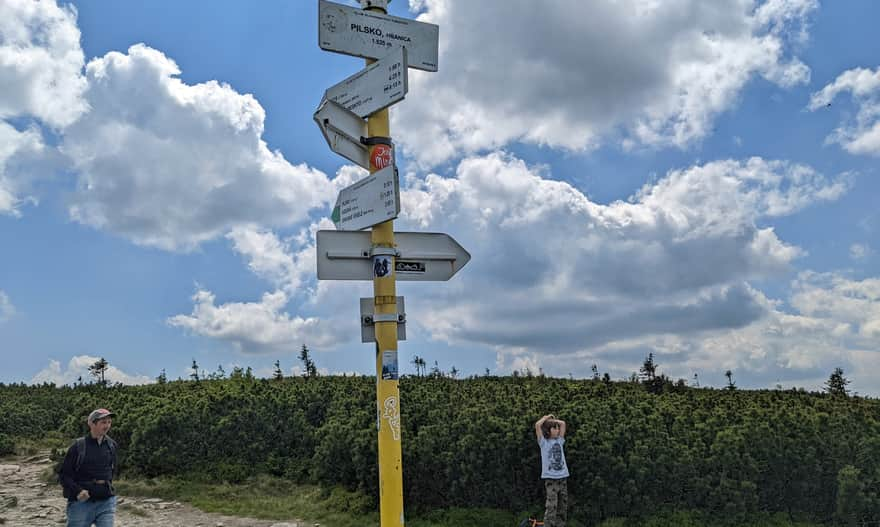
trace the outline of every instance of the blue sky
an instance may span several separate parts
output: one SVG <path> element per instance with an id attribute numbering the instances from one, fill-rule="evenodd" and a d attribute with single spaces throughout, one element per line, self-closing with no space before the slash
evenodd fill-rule
<path id="1" fill-rule="evenodd" d="M 727 369 L 741 388 L 819 387 L 840 366 L 858 393 L 880 395 L 880 66 L 873 22 L 880 18 L 880 5 L 872 1 L 779 0 L 558 2 L 539 10 L 525 1 L 394 0 L 390 13 L 440 25 L 439 72 L 410 71 L 408 97 L 390 110 L 402 181 L 402 212 L 395 229 L 450 233 L 472 253 L 472 261 L 449 282 L 397 284 L 408 309 L 408 340 L 399 344 L 404 373 L 415 354 L 466 375 L 529 369 L 557 376 L 588 377 L 593 364 L 614 378 L 627 378 L 650 352 L 666 375 L 721 387 Z M 317 2 L 40 2 L 13 0 L 0 4 L 0 325 L 1 382 L 73 382 L 99 356 L 112 363 L 111 379 L 129 383 L 149 382 L 161 372 L 185 378 L 193 358 L 206 371 L 242 365 L 268 376 L 276 359 L 289 374 L 299 373 L 298 349 L 306 343 L 322 373 L 373 373 L 373 346 L 360 343 L 356 299 L 372 294 L 370 283 L 316 281 L 314 231 L 332 226 L 328 219 L 337 192 L 365 175 L 329 149 L 311 117 L 325 89 L 363 68 L 362 59 L 321 51 L 317 44 Z"/>

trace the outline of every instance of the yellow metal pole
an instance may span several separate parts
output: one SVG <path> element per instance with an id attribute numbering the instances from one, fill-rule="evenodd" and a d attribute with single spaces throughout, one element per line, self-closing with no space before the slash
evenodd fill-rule
<path id="1" fill-rule="evenodd" d="M 374 270 L 378 259 L 383 259 L 378 263 L 389 262 L 388 272 L 381 276 L 374 272 L 374 311 L 376 344 L 377 412 L 380 512 L 380 527 L 404 527 L 400 402 L 398 376 L 398 360 L 396 286 L 393 255 L 374 257 Z M 390 138 L 389 109 L 383 109 L 367 117 L 368 136 Z M 373 226 L 371 234 L 372 245 L 376 248 L 394 248 L 393 220 Z M 390 154 L 390 163 L 394 163 L 394 156 L 388 145 L 370 145 L 370 173 L 383 168 L 388 158 L 379 154 Z M 385 9 L 373 6 L 365 8 L 387 13 Z M 382 315 L 393 315 L 392 320 L 382 320 Z M 367 65 L 375 61 L 368 59 Z"/>

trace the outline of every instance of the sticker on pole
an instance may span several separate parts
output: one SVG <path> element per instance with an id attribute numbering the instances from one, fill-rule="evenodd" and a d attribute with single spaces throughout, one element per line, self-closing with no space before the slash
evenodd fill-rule
<path id="1" fill-rule="evenodd" d="M 393 350 L 382 352 L 382 380 L 398 380 L 398 352 Z"/>
<path id="2" fill-rule="evenodd" d="M 393 152 L 392 147 L 384 144 L 378 144 L 373 149 L 370 155 L 370 160 L 371 170 L 380 170 L 391 165 L 393 161 Z"/>
<path id="3" fill-rule="evenodd" d="M 374 278 L 384 278 L 389 276 L 393 273 L 392 261 L 392 257 L 385 255 L 374 256 L 373 267 L 373 274 Z"/>

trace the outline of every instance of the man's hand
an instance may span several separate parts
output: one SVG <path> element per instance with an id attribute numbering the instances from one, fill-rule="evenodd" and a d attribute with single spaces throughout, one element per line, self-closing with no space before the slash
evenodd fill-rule
<path id="1" fill-rule="evenodd" d="M 82 489 L 77 496 L 77 500 L 80 501 L 87 501 L 90 497 L 88 490 Z"/>

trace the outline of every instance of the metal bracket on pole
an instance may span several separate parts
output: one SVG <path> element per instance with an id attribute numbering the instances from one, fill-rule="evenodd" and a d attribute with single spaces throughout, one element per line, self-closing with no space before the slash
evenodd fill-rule
<path id="1" fill-rule="evenodd" d="M 362 9 L 367 9 L 372 7 L 379 8 L 387 12 L 387 7 L 391 0 L 360 0 L 360 2 Z"/>
<path id="2" fill-rule="evenodd" d="M 392 138 L 380 136 L 366 137 L 361 136 L 360 141 L 361 143 L 367 146 L 372 146 L 382 144 L 393 148 Z"/>
<path id="3" fill-rule="evenodd" d="M 400 252 L 395 248 L 391 247 L 373 246 L 370 251 L 370 257 L 381 256 L 393 256 L 397 257 L 400 256 Z"/>
<path id="4" fill-rule="evenodd" d="M 396 297 L 397 314 L 375 314 L 374 309 L 374 297 L 360 298 L 360 313 L 362 336 L 362 342 L 367 343 L 375 343 L 375 323 L 384 322 L 397 322 L 397 341 L 406 340 L 406 318 L 404 300 L 403 296 Z"/>

